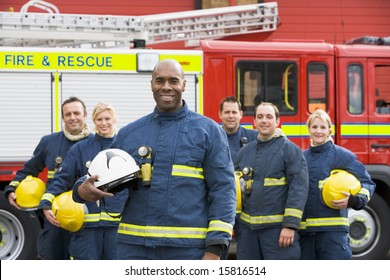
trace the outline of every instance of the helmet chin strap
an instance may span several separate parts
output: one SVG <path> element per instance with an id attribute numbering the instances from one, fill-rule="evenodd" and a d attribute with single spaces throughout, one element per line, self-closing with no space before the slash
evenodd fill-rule
<path id="1" fill-rule="evenodd" d="M 106 211 L 105 210 L 106 214 L 113 218 L 119 218 L 122 216 L 125 209 L 132 196 L 133 192 L 137 190 L 137 186 L 138 178 L 137 173 L 134 173 L 127 176 L 121 178 L 113 182 L 112 182 L 98 188 L 104 188 L 106 192 L 107 191 L 115 194 L 116 193 L 121 191 L 127 188 L 128 190 L 128 197 L 127 197 L 125 205 L 122 211 L 117 215 L 112 215 Z M 105 198 L 101 198 L 99 201 L 101 201 L 101 205 L 105 208 Z"/>

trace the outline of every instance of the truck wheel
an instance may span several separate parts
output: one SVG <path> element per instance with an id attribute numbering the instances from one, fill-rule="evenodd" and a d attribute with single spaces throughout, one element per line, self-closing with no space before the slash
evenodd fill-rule
<path id="1" fill-rule="evenodd" d="M 390 248 L 390 223 L 387 221 L 390 213 L 390 208 L 379 194 L 374 194 L 369 203 L 364 209 L 357 211 L 349 209 L 348 215 L 350 227 L 349 229 L 350 243 L 353 255 L 353 259 L 370 260 L 384 260 Z"/>
<path id="2" fill-rule="evenodd" d="M 37 252 L 36 245 L 38 233 L 40 229 L 40 225 L 38 219 L 30 215 L 26 212 L 21 211 L 12 207 L 4 197 L 4 192 L 0 192 L 0 260 L 13 260 L 17 259 L 22 260 L 32 260 L 37 259 Z"/>

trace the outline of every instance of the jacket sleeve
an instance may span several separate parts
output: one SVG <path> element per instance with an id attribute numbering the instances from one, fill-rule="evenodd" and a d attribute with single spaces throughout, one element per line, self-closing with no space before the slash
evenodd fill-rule
<path id="1" fill-rule="evenodd" d="M 288 145 L 285 145 L 284 153 L 285 155 L 285 164 L 288 187 L 288 194 L 285 207 L 282 227 L 286 227 L 296 229 L 298 229 L 308 195 L 309 181 L 307 165 L 306 160 L 301 149 L 291 142 L 288 142 Z"/>
<path id="2" fill-rule="evenodd" d="M 338 146 L 338 150 L 336 162 L 336 169 L 342 169 L 347 171 L 355 176 L 359 180 L 361 184 L 361 188 L 358 194 L 356 195 L 358 199 L 358 203 L 353 206 L 353 209 L 358 210 L 362 209 L 363 207 L 367 205 L 373 194 L 376 188 L 376 184 L 372 181 L 371 177 L 368 172 L 364 166 L 357 158 L 355 154 L 348 150 Z"/>
<path id="3" fill-rule="evenodd" d="M 223 132 L 217 125 L 211 131 L 208 139 L 210 139 L 209 148 L 204 160 L 204 175 L 208 191 L 209 211 L 209 215 L 208 219 L 209 223 L 209 227 L 206 239 L 206 246 L 210 246 L 218 244 L 227 245 L 231 238 L 236 212 L 236 198 L 234 178 L 234 169 L 230 154 L 226 135 Z"/>
<path id="4" fill-rule="evenodd" d="M 59 169 L 55 174 L 53 179 L 51 183 L 47 188 L 42 198 L 38 208 L 42 209 L 46 209 L 51 208 L 52 200 L 57 196 L 67 191 L 72 189 L 75 182 L 81 175 L 79 172 L 80 168 L 79 159 L 81 159 L 79 149 L 77 143 L 71 147 L 65 159 L 61 165 Z"/>
<path id="5" fill-rule="evenodd" d="M 15 178 L 11 181 L 9 185 L 5 187 L 5 193 L 6 199 L 10 193 L 15 191 L 16 187 L 19 185 L 21 181 L 27 177 L 28 175 L 32 175 L 34 177 L 38 177 L 40 173 L 44 170 L 45 166 L 46 150 L 47 145 L 48 145 L 46 136 L 43 136 L 34 151 L 32 157 L 25 163 L 24 167 L 17 172 Z"/>
<path id="6" fill-rule="evenodd" d="M 73 187 L 72 196 L 74 201 L 80 203 L 85 203 L 86 201 L 81 198 L 78 193 L 78 187 L 87 179 L 87 175 L 81 177 L 74 183 Z"/>

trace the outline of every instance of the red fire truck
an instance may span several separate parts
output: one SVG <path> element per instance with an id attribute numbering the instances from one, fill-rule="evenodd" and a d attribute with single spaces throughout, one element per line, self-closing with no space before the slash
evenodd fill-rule
<path id="1" fill-rule="evenodd" d="M 335 45 L 318 42 L 274 42 L 252 43 L 211 41 L 201 43 L 204 54 L 204 114 L 218 121 L 218 101 L 229 95 L 236 95 L 242 103 L 244 114 L 242 121 L 248 126 L 252 125 L 254 104 L 259 101 L 268 101 L 277 105 L 281 113 L 281 126 L 286 135 L 303 149 L 309 148 L 309 138 L 305 123 L 309 115 L 317 108 L 322 108 L 329 113 L 334 123 L 334 142 L 353 151 L 364 164 L 377 185 L 375 193 L 367 207 L 361 211 L 349 211 L 350 230 L 349 234 L 354 258 L 369 259 L 384 258 L 390 247 L 390 224 L 388 220 L 390 200 L 390 46 L 378 45 L 388 43 L 389 39 L 367 37 L 353 40 L 349 44 Z"/>
<path id="2" fill-rule="evenodd" d="M 149 90 L 150 70 L 154 63 L 160 59 L 170 57 L 177 59 L 183 66 L 187 74 L 187 90 L 184 96 L 192 109 L 219 122 L 218 112 L 220 100 L 229 95 L 236 95 L 243 104 L 243 126 L 252 127 L 254 104 L 259 101 L 274 102 L 281 110 L 281 126 L 286 135 L 303 149 L 309 148 L 309 139 L 305 121 L 316 108 L 323 108 L 329 113 L 334 123 L 334 139 L 336 143 L 353 151 L 365 165 L 377 185 L 375 193 L 367 207 L 360 211 L 349 211 L 351 245 L 355 259 L 383 259 L 390 248 L 390 224 L 388 220 L 390 211 L 390 46 L 376 44 L 382 42 L 386 45 L 387 39 L 367 37 L 347 44 L 335 45 L 322 42 L 252 42 L 202 41 L 199 51 L 177 51 L 137 49 L 116 51 L 110 50 L 0 48 L 0 99 L 2 119 L 2 127 L 0 174 L 1 189 L 7 184 L 31 153 L 41 136 L 61 129 L 60 102 L 75 93 L 86 102 L 89 109 L 97 102 L 103 99 L 111 102 L 118 110 L 120 126 L 152 110 L 154 104 Z M 10 207 L 1 193 L 0 216 L 2 240 L 0 250 L 2 258 L 30 258 L 34 251 L 38 223 L 24 213 Z"/>

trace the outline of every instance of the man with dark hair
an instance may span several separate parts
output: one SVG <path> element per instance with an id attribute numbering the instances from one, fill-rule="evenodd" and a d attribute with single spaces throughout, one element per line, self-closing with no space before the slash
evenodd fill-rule
<path id="1" fill-rule="evenodd" d="M 272 260 L 277 259 L 300 259 L 300 250 L 298 230 L 308 194 L 308 172 L 306 160 L 301 149 L 284 135 L 283 131 L 279 127 L 280 121 L 278 108 L 273 103 L 261 103 L 255 107 L 254 118 L 254 125 L 259 133 L 258 140 L 251 142 L 241 149 L 238 154 L 235 169 L 242 172 L 245 183 L 243 194 L 243 207 L 239 219 L 240 234 L 237 238 L 237 259 L 241 260 L 254 259 Z"/>
<path id="2" fill-rule="evenodd" d="M 232 96 L 227 96 L 220 104 L 219 116 L 222 123 L 222 127 L 226 133 L 228 138 L 229 146 L 233 162 L 235 163 L 239 149 L 246 144 L 252 141 L 257 139 L 258 132 L 255 130 L 243 128 L 240 124 L 240 122 L 243 116 L 243 114 L 240 101 L 236 97 Z"/>
<path id="3" fill-rule="evenodd" d="M 56 172 L 67 154 L 71 146 L 79 141 L 88 138 L 90 133 L 85 122 L 87 115 L 86 107 L 83 101 L 76 97 L 71 97 L 64 101 L 61 108 L 63 123 L 63 130 L 49 135 L 43 136 L 34 151 L 32 158 L 27 161 L 22 169 L 17 172 L 15 177 L 5 189 L 5 195 L 11 205 L 17 209 L 21 209 L 16 202 L 16 198 L 15 191 L 19 184 L 29 175 L 36 177 L 47 167 L 48 173 L 48 177 L 46 182 L 46 186 L 50 185 Z M 40 258 L 50 260 L 60 260 L 69 259 L 68 247 L 70 238 L 68 232 L 49 223 L 41 212 L 37 212 L 43 227 L 39 234 L 37 246 Z"/>
<path id="4" fill-rule="evenodd" d="M 239 100 L 234 96 L 228 96 L 221 101 L 220 105 L 219 116 L 221 120 L 223 129 L 226 133 L 228 140 L 231 155 L 233 163 L 234 164 L 236 160 L 239 150 L 248 143 L 257 139 L 258 132 L 255 130 L 243 128 L 240 124 L 243 114 L 241 104 Z M 234 231 L 236 238 L 239 233 L 238 223 L 236 221 L 234 228 Z M 228 249 L 221 257 L 221 259 L 228 259 Z M 239 208 L 237 211 L 237 215 L 241 214 Z"/>

